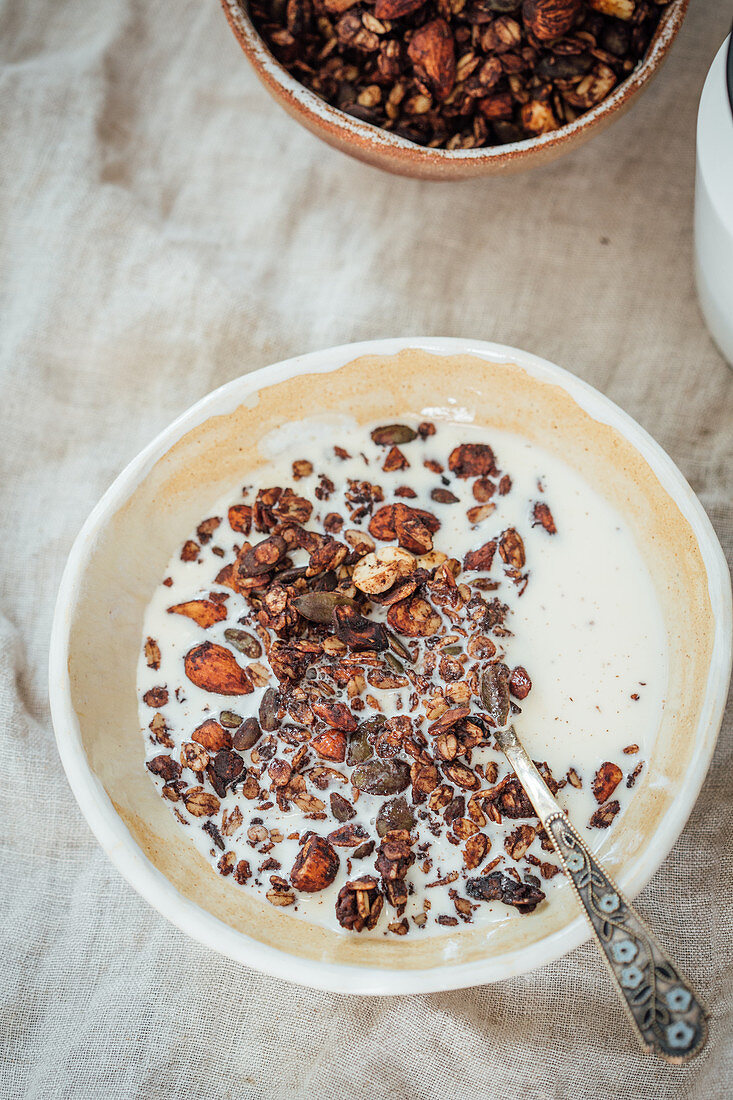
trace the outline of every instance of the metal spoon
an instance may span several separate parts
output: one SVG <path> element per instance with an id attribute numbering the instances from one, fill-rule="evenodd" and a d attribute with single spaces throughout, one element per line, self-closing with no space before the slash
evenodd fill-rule
<path id="1" fill-rule="evenodd" d="M 521 743 L 513 726 L 491 730 L 498 744 L 523 787 L 555 848 L 590 925 L 630 1022 L 643 1048 L 674 1064 L 683 1064 L 698 1055 L 707 1041 L 708 1011 L 687 978 L 669 958 L 654 935 L 588 848 L 554 797 Z"/>

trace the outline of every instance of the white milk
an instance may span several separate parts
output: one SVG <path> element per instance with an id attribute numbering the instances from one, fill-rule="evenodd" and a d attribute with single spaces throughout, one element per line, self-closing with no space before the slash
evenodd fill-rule
<path id="1" fill-rule="evenodd" d="M 582 778 L 582 790 L 566 785 L 557 796 L 594 849 L 608 833 L 586 826 L 597 805 L 590 787 L 599 764 L 612 760 L 625 771 L 615 794 L 623 810 L 636 791 L 626 787 L 626 777 L 649 753 L 661 720 L 667 681 L 666 635 L 652 580 L 624 520 L 580 476 L 562 461 L 514 434 L 437 421 L 437 435 L 403 446 L 411 469 L 385 474 L 380 468 L 387 450 L 372 443 L 368 431 L 344 420 L 312 419 L 274 432 L 265 443 L 271 463 L 253 475 L 244 470 L 241 482 L 205 514 L 224 518 L 198 562 L 182 563 L 178 547 L 166 571 L 172 586 L 159 586 L 146 613 L 143 636 L 157 639 L 163 656 L 159 671 L 150 670 L 141 656 L 138 673 L 140 695 L 155 685 L 167 685 L 171 701 L 162 709 L 176 745 L 171 751 L 154 742 L 147 727 L 154 712 L 141 702 L 140 717 L 149 759 L 164 751 L 180 758 L 180 745 L 201 722 L 226 710 L 256 715 L 263 689 L 242 697 L 211 696 L 186 680 L 182 659 L 191 647 L 205 640 L 225 644 L 223 631 L 248 611 L 244 599 L 230 591 L 227 619 L 205 631 L 187 618 L 166 612 L 171 605 L 204 596 L 216 587 L 214 577 L 244 536 L 230 530 L 226 518 L 229 505 L 243 502 L 242 485 L 253 486 L 245 500 L 252 504 L 258 488 L 289 485 L 311 501 L 318 474 L 326 474 L 337 486 L 332 498 L 320 505 L 321 514 L 340 510 L 351 529 L 341 494 L 347 478 L 376 481 L 390 504 L 394 488 L 407 483 L 419 496 L 405 503 L 432 511 L 443 524 L 434 537 L 435 548 L 458 559 L 512 526 L 523 536 L 530 578 L 523 596 L 505 579 L 495 594 L 512 608 L 506 622 L 514 636 L 494 639 L 508 666 L 523 665 L 534 683 L 513 723 L 534 760 L 546 761 L 559 781 L 572 766 Z M 513 486 L 507 496 L 494 495 L 495 511 L 472 530 L 465 511 L 475 505 L 469 480 L 450 479 L 450 491 L 461 498 L 459 504 L 438 504 L 430 499 L 430 489 L 442 486 L 440 476 L 423 468 L 422 459 L 436 459 L 444 465 L 454 445 L 482 441 L 492 446 L 499 469 L 511 475 Z M 424 897 L 430 900 L 429 918 L 424 928 L 411 925 L 410 936 L 449 932 L 433 919 L 440 915 L 457 916 L 449 888 L 465 897 L 462 852 L 443 835 L 435 839 L 419 820 L 419 843 L 430 839 L 432 866 L 423 872 L 419 856 L 406 878 L 412 889 L 406 916 L 422 913 Z M 340 823 L 307 821 L 295 805 L 287 814 L 228 793 L 221 810 L 241 807 L 243 827 L 226 842 L 238 859 L 248 859 L 253 871 L 269 856 L 282 865 L 276 873 L 286 879 L 300 846 L 285 839 L 264 855 L 248 844 L 247 829 L 253 816 L 285 835 L 311 828 L 325 835 Z M 315 895 L 300 894 L 289 912 L 339 931 L 334 912 L 335 897 L 346 879 L 374 873 L 374 855 L 345 868 L 350 851 L 340 848 L 341 870 L 332 887 Z M 536 868 L 516 864 L 504 853 L 503 839 L 520 821 L 484 827 L 493 844 L 483 864 L 502 855 L 497 871 L 513 866 L 538 875 Z M 475 908 L 472 924 L 525 918 L 501 903 L 482 903 Z M 214 866 L 221 855 L 201 828 L 202 819 L 188 818 L 187 834 Z M 558 530 L 554 536 L 531 524 L 531 505 L 537 500 L 548 503 Z M 355 819 L 371 833 L 381 798 L 362 794 Z M 402 707 L 409 692 L 376 692 L 387 716 Z M 502 756 L 488 748 L 473 750 L 472 765 L 496 759 L 501 779 L 509 770 Z M 270 888 L 268 871 L 232 888 L 254 890 L 263 897 Z M 308 458 L 314 464 L 313 476 L 293 482 L 291 461 Z M 385 935 L 396 914 L 386 905 L 373 936 Z M 314 792 L 327 803 L 331 789 L 352 797 L 349 784 Z M 345 446 L 355 457 L 343 462 L 333 455 L 333 445 Z M 542 860 L 558 862 L 535 841 L 529 851 Z M 541 883 L 550 900 L 563 875 Z M 449 885 L 425 887 L 454 871 L 460 876 Z M 501 580 L 504 569 L 497 553 L 490 576 Z M 623 747 L 638 744 L 639 752 L 625 756 Z M 225 558 L 213 556 L 211 546 L 223 548 Z M 176 807 L 187 818 L 182 801 Z M 196 778 L 184 771 L 191 786 Z M 221 826 L 221 812 L 212 819 Z"/>

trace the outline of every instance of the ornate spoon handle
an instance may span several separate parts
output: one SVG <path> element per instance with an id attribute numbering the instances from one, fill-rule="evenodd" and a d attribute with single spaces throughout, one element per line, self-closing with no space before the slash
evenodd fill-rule
<path id="1" fill-rule="evenodd" d="M 653 1051 L 668 1062 L 679 1064 L 689 1061 L 701 1051 L 707 1040 L 707 1010 L 689 981 L 669 958 L 654 935 L 587 847 L 551 793 L 512 728 L 496 731 L 496 740 L 517 775 L 552 841 L 592 929 L 628 1017 L 644 1049 Z"/>

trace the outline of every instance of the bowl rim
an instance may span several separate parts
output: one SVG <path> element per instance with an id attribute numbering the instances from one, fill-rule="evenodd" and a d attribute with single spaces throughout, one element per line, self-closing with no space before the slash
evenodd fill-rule
<path id="1" fill-rule="evenodd" d="M 49 657 L 49 698 L 58 751 L 73 793 L 94 835 L 118 871 L 149 904 L 187 935 L 231 959 L 275 977 L 322 990 L 363 995 L 425 993 L 464 988 L 512 977 L 553 961 L 587 940 L 591 934 L 580 914 L 560 930 L 531 945 L 486 961 L 408 970 L 355 966 L 294 957 L 286 949 L 269 947 L 224 923 L 181 894 L 144 854 L 127 829 L 87 760 L 72 699 L 68 666 L 70 631 L 78 593 L 101 528 L 135 491 L 152 467 L 182 436 L 212 416 L 232 411 L 258 390 L 299 375 L 331 372 L 363 355 L 390 356 L 409 348 L 439 355 L 468 354 L 494 362 L 514 364 L 536 378 L 559 386 L 596 420 L 616 428 L 640 452 L 690 523 L 705 565 L 715 622 L 714 648 L 697 730 L 695 751 L 682 788 L 639 857 L 617 876 L 620 887 L 632 898 L 646 885 L 673 847 L 692 810 L 709 767 L 723 715 L 731 669 L 732 606 L 730 577 L 723 552 L 708 516 L 681 472 L 658 443 L 631 417 L 587 382 L 545 359 L 513 347 L 479 340 L 429 337 L 399 337 L 346 344 L 293 357 L 237 377 L 204 396 L 165 428 L 123 469 L 93 509 L 73 543 L 60 584 L 52 626 Z"/>
<path id="2" fill-rule="evenodd" d="M 663 11 L 647 51 L 637 66 L 605 99 L 573 121 L 547 133 L 523 141 L 473 149 L 453 150 L 423 146 L 374 125 L 357 119 L 322 99 L 295 78 L 274 56 L 257 30 L 249 14 L 247 0 L 220 0 L 226 18 L 244 53 L 269 89 L 284 94 L 293 109 L 311 119 L 320 134 L 333 129 L 346 144 L 381 154 L 433 165 L 468 164 L 488 164 L 523 160 L 543 149 L 582 138 L 598 120 L 617 111 L 653 77 L 661 65 L 682 25 L 690 0 L 671 0 Z"/>

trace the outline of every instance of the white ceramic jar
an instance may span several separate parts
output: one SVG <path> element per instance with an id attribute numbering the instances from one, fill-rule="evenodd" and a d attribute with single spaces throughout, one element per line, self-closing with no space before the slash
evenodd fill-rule
<path id="1" fill-rule="evenodd" d="M 699 107 L 697 127 L 697 162 L 695 200 L 695 249 L 697 288 L 702 311 L 711 334 L 727 362 L 733 366 L 733 114 L 725 76 L 730 35 L 718 51 L 705 82 Z"/>

